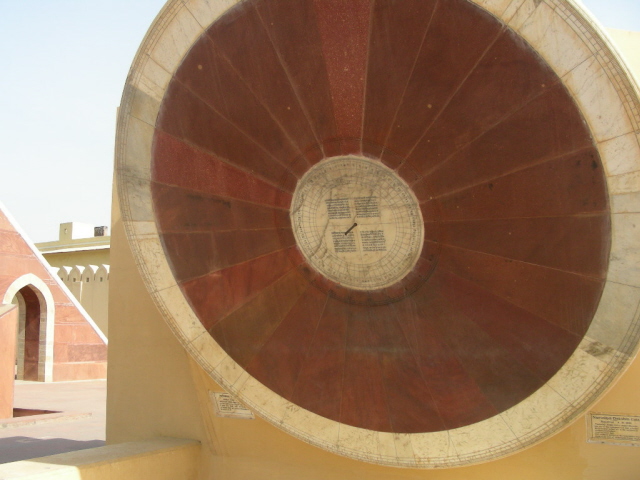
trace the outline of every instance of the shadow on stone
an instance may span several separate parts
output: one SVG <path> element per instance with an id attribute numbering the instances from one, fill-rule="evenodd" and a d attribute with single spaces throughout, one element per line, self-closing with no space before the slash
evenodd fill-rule
<path id="1" fill-rule="evenodd" d="M 13 418 L 40 415 L 57 413 L 61 413 L 61 412 L 53 410 L 28 409 L 19 408 L 13 408 Z"/>
<path id="2" fill-rule="evenodd" d="M 60 438 L 48 438 L 44 439 L 20 436 L 14 437 L 0 438 L 0 463 L 5 463 L 30 459 L 45 456 L 104 446 L 105 442 L 101 440 L 78 441 Z"/>

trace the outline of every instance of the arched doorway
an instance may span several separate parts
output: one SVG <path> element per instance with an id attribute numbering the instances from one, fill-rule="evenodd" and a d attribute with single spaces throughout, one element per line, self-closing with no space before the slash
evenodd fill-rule
<path id="1" fill-rule="evenodd" d="M 35 290 L 29 286 L 25 286 L 17 292 L 15 298 L 17 302 L 19 310 L 18 339 L 17 354 L 17 379 L 37 381 L 38 377 L 39 352 L 40 336 L 40 318 L 41 314 L 40 301 Z"/>
<path id="2" fill-rule="evenodd" d="M 53 337 L 54 315 L 54 303 L 52 295 L 47 285 L 39 278 L 32 274 L 27 274 L 15 280 L 4 294 L 3 303 L 13 303 L 18 305 L 19 312 L 16 355 L 17 373 L 16 378 L 20 380 L 45 381 L 52 381 L 53 365 Z"/>

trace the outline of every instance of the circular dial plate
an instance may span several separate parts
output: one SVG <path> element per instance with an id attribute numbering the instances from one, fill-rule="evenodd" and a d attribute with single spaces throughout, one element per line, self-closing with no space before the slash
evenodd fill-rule
<path id="1" fill-rule="evenodd" d="M 639 101 L 607 43 L 569 0 L 543 0 L 529 20 L 486 1 L 344 2 L 344 11 L 325 1 L 175 2 L 163 10 L 135 60 L 120 112 L 117 162 L 120 199 L 129 241 L 152 296 L 184 346 L 216 381 L 273 424 L 309 442 L 344 455 L 385 464 L 423 467 L 464 465 L 510 454 L 557 431 L 586 409 L 624 367 L 638 343 L 637 298 L 628 290 L 638 288 L 636 206 L 620 178 L 638 162 L 635 115 Z M 300 180 L 325 158 L 378 158 L 408 184 L 421 205 L 425 242 L 414 268 L 396 283 L 376 291 L 346 287 L 324 275 L 299 249 L 291 220 L 292 197 Z M 557 53 L 558 44 L 597 54 L 584 62 Z M 619 151 L 629 153 L 624 166 Z"/>
<path id="2" fill-rule="evenodd" d="M 291 220 L 296 241 L 307 261 L 318 271 L 335 282 L 347 287 L 362 290 L 373 290 L 390 286 L 403 278 L 412 270 L 420 255 L 424 238 L 424 226 L 417 200 L 405 182 L 392 171 L 379 162 L 356 156 L 345 156 L 328 159 L 316 165 L 300 180 L 294 194 L 291 212 Z"/>

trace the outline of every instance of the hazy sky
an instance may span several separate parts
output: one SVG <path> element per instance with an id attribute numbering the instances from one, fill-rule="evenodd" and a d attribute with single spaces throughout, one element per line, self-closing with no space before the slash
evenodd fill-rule
<path id="1" fill-rule="evenodd" d="M 3 73 L 0 77 L 0 199 L 34 242 L 57 240 L 59 223 L 73 221 L 109 226 L 116 112 L 130 65 L 143 36 L 166 0 L 0 0 L 0 63 Z"/>
<path id="2" fill-rule="evenodd" d="M 59 222 L 77 221 L 107 226 L 110 221 L 111 186 L 116 114 L 128 70 L 143 36 L 165 0 L 0 0 L 0 54 L 2 73 L 0 79 L 0 199 L 34 242 L 57 240 Z M 640 32 L 640 0 L 582 0 L 604 26 Z"/>

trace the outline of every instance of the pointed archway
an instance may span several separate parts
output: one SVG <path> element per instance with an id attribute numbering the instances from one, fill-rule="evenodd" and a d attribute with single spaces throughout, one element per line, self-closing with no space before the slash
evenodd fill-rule
<path id="1" fill-rule="evenodd" d="M 15 280 L 7 290 L 3 299 L 2 303 L 13 303 L 18 305 L 19 311 L 17 343 L 17 379 L 49 382 L 53 380 L 53 337 L 54 315 L 54 299 L 47 285 L 40 279 L 32 274 L 26 274 Z"/>

